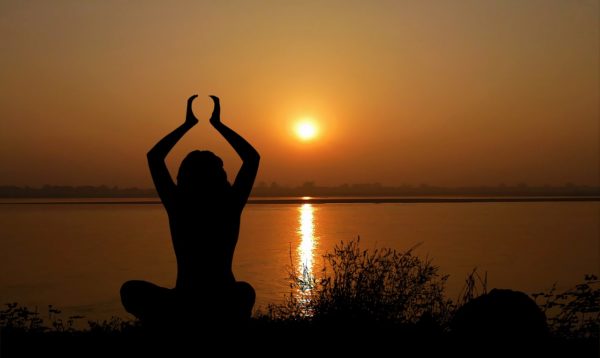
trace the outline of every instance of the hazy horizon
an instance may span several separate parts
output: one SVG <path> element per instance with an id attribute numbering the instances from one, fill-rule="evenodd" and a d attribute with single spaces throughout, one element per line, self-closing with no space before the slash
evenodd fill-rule
<path id="1" fill-rule="evenodd" d="M 600 184 L 596 185 L 591 185 L 569 182 L 553 185 L 544 184 L 542 185 L 531 185 L 527 182 L 509 183 L 501 183 L 485 185 L 472 185 L 468 186 L 464 185 L 450 186 L 436 185 L 425 182 L 419 183 L 409 183 L 391 184 L 378 182 L 334 183 L 326 185 L 312 180 L 308 180 L 298 184 L 292 184 L 283 182 L 271 181 L 272 182 L 260 181 L 255 183 L 253 187 L 272 188 L 272 187 L 294 189 L 303 187 L 332 188 L 342 188 L 346 187 L 351 188 L 364 186 L 388 188 L 400 188 L 404 187 L 413 188 L 422 188 L 424 187 L 453 189 L 470 188 L 517 188 L 521 187 L 530 188 L 569 188 L 567 187 L 580 188 L 584 187 L 591 188 L 600 188 Z M 37 189 L 69 187 L 72 188 L 85 188 L 89 187 L 96 188 L 107 187 L 105 188 L 130 189 L 138 189 L 142 190 L 155 189 L 153 184 L 145 187 L 137 186 L 130 186 L 108 185 L 104 184 L 92 185 L 84 183 L 71 185 L 59 184 L 46 184 L 32 186 L 8 184 L 0 184 L 0 188 L 12 187 Z"/>
<path id="2" fill-rule="evenodd" d="M 186 153 L 194 149 L 210 149 L 223 157 L 230 181 L 241 162 L 206 121 L 211 111 L 210 93 L 221 97 L 223 121 L 251 141 L 263 158 L 256 183 L 274 181 L 294 186 L 310 180 L 322 185 L 377 182 L 392 186 L 408 183 L 451 187 L 527 183 L 533 186 L 575 184 L 596 186 L 600 183 L 599 6 L 597 1 L 463 1 L 448 2 L 394 1 L 213 2 L 193 1 L 132 3 L 116 1 L 0 1 L 0 141 L 0 185 L 100 185 L 151 188 L 145 155 L 155 142 L 184 121 L 186 97 L 199 93 L 194 109 L 201 121 L 169 156 L 168 163 L 172 176 Z M 310 116 L 320 130 L 315 140 L 303 142 L 293 135 L 294 123 Z"/>

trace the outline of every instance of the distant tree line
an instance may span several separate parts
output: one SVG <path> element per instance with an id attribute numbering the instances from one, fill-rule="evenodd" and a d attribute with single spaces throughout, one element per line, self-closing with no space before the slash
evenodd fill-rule
<path id="1" fill-rule="evenodd" d="M 530 186 L 524 183 L 515 185 L 481 186 L 446 187 L 423 184 L 417 185 L 385 186 L 379 183 L 347 184 L 336 186 L 320 186 L 313 182 L 308 182 L 296 187 L 280 185 L 275 182 L 268 184 L 263 181 L 254 186 L 252 195 L 256 197 L 291 197 L 312 196 L 316 197 L 331 196 L 349 197 L 374 196 L 384 197 L 389 196 L 531 196 L 600 196 L 600 187 L 595 187 L 568 183 L 562 186 Z M 41 187 L 0 186 L 0 198 L 152 198 L 157 196 L 154 189 L 126 188 L 103 186 L 58 186 L 46 185 Z"/>
<path id="2" fill-rule="evenodd" d="M 41 187 L 37 188 L 27 186 L 23 187 L 13 186 L 0 186 L 0 198 L 138 198 L 157 197 L 155 189 L 125 188 L 103 186 L 58 186 L 46 185 Z"/>
<path id="3" fill-rule="evenodd" d="M 319 186 L 312 182 L 308 182 L 296 187 L 281 186 L 275 182 L 269 184 L 262 182 L 254 187 L 252 195 L 261 197 L 268 196 L 387 196 L 428 196 L 432 195 L 441 196 L 467 196 L 472 195 L 479 196 L 496 195 L 503 196 L 507 195 L 516 196 L 596 196 L 600 195 L 600 187 L 593 187 L 568 183 L 563 186 L 530 186 L 524 183 L 513 185 L 483 186 L 471 186 L 451 187 L 435 186 L 424 184 L 416 185 L 386 186 L 379 183 L 344 184 L 337 186 Z"/>

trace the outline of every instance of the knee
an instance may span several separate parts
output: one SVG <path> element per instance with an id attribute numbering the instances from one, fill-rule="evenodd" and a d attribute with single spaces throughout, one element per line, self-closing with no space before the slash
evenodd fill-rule
<path id="1" fill-rule="evenodd" d="M 139 297 L 140 281 L 127 281 L 121 286 L 120 293 L 121 301 L 126 311 L 131 312 L 137 300 L 136 298 Z"/>
<path id="2" fill-rule="evenodd" d="M 245 302 L 252 306 L 254 305 L 256 298 L 256 293 L 254 289 L 249 283 L 242 281 L 238 282 L 236 282 L 236 291 L 238 297 L 239 297 Z"/>
<path id="3" fill-rule="evenodd" d="M 256 294 L 254 289 L 249 283 L 245 282 L 236 282 L 236 298 L 237 304 L 236 315 L 241 319 L 247 319 L 251 317 L 256 298 Z"/>

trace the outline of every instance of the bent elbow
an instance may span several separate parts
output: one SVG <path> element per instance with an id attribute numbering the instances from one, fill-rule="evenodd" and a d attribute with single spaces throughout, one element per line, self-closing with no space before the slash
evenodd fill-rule
<path id="1" fill-rule="evenodd" d="M 153 149 L 151 149 L 151 150 L 147 152 L 146 156 L 149 163 L 156 162 L 160 161 L 162 158 L 163 157 Z"/>
<path id="2" fill-rule="evenodd" d="M 241 158 L 243 162 L 248 163 L 258 164 L 260 160 L 260 156 L 258 152 L 255 150 L 250 150 L 242 154 Z"/>

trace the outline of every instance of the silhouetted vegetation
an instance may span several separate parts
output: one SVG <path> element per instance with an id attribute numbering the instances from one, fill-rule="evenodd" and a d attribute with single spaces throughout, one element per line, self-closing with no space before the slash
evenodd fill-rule
<path id="1" fill-rule="evenodd" d="M 0 198 L 153 198 L 157 197 L 155 189 L 125 188 L 102 186 L 60 186 L 46 185 L 38 188 L 31 187 L 7 186 L 0 186 Z"/>
<path id="2" fill-rule="evenodd" d="M 252 195 L 257 197 L 314 196 L 337 196 L 341 197 L 348 196 L 377 196 L 381 197 L 390 196 L 428 196 L 432 195 L 441 196 L 596 196 L 600 195 L 600 187 L 595 187 L 570 183 L 560 186 L 531 186 L 525 183 L 521 183 L 508 185 L 502 184 L 495 186 L 470 186 L 448 187 L 424 184 L 415 185 L 405 184 L 398 186 L 390 186 L 379 183 L 366 183 L 344 184 L 336 186 L 322 186 L 310 181 L 298 186 L 287 186 L 278 184 L 274 182 L 270 184 L 263 182 L 254 187 Z"/>
<path id="3" fill-rule="evenodd" d="M 445 283 L 448 276 L 439 274 L 439 268 L 433 265 L 430 260 L 423 260 L 413 254 L 414 247 L 404 252 L 382 247 L 373 251 L 359 249 L 360 239 L 337 245 L 332 252 L 324 256 L 325 264 L 319 277 L 310 276 L 305 268 L 300 272 L 293 268 L 290 276 L 292 292 L 287 296 L 283 305 L 269 305 L 269 317 L 280 320 L 306 320 L 320 322 L 392 322 L 396 324 L 416 324 L 425 317 L 441 326 L 446 324 L 454 307 L 453 302 L 444 296 Z"/>
<path id="4" fill-rule="evenodd" d="M 574 353 L 591 357 L 597 350 L 599 315 L 598 296 L 600 292 L 595 276 L 586 276 L 586 283 L 560 294 L 552 290 L 543 294 L 547 301 L 541 304 L 516 291 L 492 289 L 488 294 L 487 275 L 480 275 L 475 268 L 467 277 L 463 289 L 456 301 L 446 297 L 445 284 L 447 279 L 431 261 L 414 255 L 414 247 L 404 252 L 391 249 L 361 250 L 359 240 L 337 245 L 332 252 L 324 255 L 324 267 L 318 275 L 312 277 L 307 270 L 292 267 L 290 275 L 290 294 L 286 296 L 283 304 L 269 306 L 264 318 L 272 322 L 293 322 L 304 327 L 315 327 L 329 331 L 354 333 L 375 343 L 380 336 L 387 337 L 391 331 L 397 333 L 392 339 L 413 350 L 426 349 L 425 355 L 444 352 L 440 347 L 468 356 L 475 353 L 471 350 L 481 345 L 498 352 L 509 353 L 518 348 L 521 354 L 530 353 L 557 355 Z M 548 324 L 544 315 L 548 315 Z"/>
<path id="5" fill-rule="evenodd" d="M 600 336 L 599 332 L 600 328 L 600 281 L 596 275 L 586 275 L 583 283 L 578 284 L 572 288 L 562 292 L 557 292 L 555 285 L 547 292 L 536 293 L 531 294 L 547 316 L 550 329 L 555 336 L 565 339 L 593 339 L 597 341 Z"/>
<path id="6" fill-rule="evenodd" d="M 55 332 L 71 333 L 81 331 L 83 328 L 77 328 L 78 324 L 86 317 L 78 315 L 62 317 L 62 311 L 48 304 L 47 319 L 44 319 L 43 316 L 37 309 L 33 310 L 15 302 L 5 304 L 5 308 L 0 310 L 0 327 L 4 333 L 9 332 L 25 332 L 30 333 Z M 83 329 L 92 332 L 120 332 L 131 328 L 137 325 L 137 321 L 124 320 L 117 317 L 112 317 L 108 320 L 100 321 L 87 321 L 87 328 Z"/>
<path id="7" fill-rule="evenodd" d="M 446 277 L 431 261 L 414 255 L 414 248 L 404 251 L 390 249 L 362 250 L 358 240 L 338 245 L 324 257 L 324 267 L 316 276 L 309 275 L 307 270 L 292 267 L 290 277 L 290 291 L 282 304 L 270 305 L 266 312 L 257 314 L 250 322 L 239 327 L 213 327 L 208 330 L 200 321 L 186 328 L 189 338 L 174 327 L 164 327 L 163 331 L 149 331 L 137 321 L 126 321 L 116 318 L 101 322 L 88 322 L 87 328 L 75 328 L 85 318 L 78 316 L 62 318 L 60 310 L 50 306 L 44 318 L 38 311 L 12 303 L 0 310 L 1 343 L 2 357 L 23 356 L 53 352 L 63 355 L 114 356 L 155 352 L 157 345 L 168 350 L 173 340 L 185 340 L 195 349 L 217 344 L 216 336 L 223 334 L 244 344 L 228 346 L 228 353 L 238 349 L 261 353 L 269 352 L 283 354 L 289 351 L 304 350 L 308 344 L 314 352 L 342 354 L 401 352 L 419 351 L 421 356 L 456 353 L 465 356 L 491 356 L 495 351 L 488 346 L 484 355 L 477 349 L 478 341 L 467 342 L 468 346 L 456 344 L 452 322 L 460 308 L 488 294 L 487 277 L 474 270 L 466 277 L 464 289 L 457 300 L 448 299 L 445 292 Z M 587 275 L 583 283 L 560 293 L 556 288 L 531 295 L 539 308 L 547 317 L 549 336 L 536 356 L 565 356 L 592 357 L 598 355 L 600 315 L 600 281 L 595 275 Z"/>

